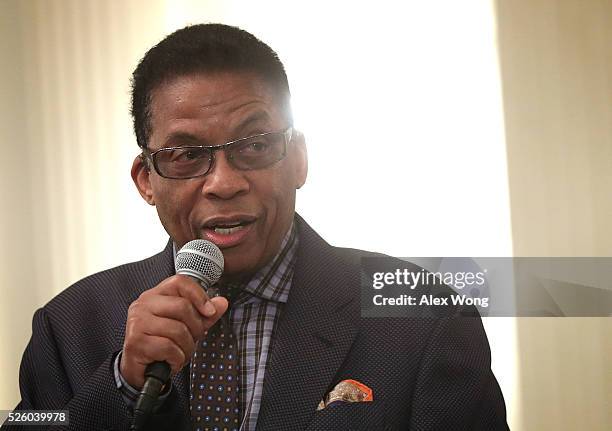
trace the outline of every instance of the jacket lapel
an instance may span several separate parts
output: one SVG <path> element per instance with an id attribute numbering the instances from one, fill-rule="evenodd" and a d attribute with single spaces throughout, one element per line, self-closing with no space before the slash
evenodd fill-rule
<path id="1" fill-rule="evenodd" d="M 300 217 L 296 215 L 299 232 L 299 242 L 296 265 L 289 297 L 276 328 L 269 366 L 266 370 L 264 389 L 257 427 L 258 430 L 279 429 L 304 429 L 315 413 L 318 404 L 333 382 L 333 378 L 348 352 L 356 334 L 360 315 L 359 302 L 359 291 L 350 291 L 359 288 L 359 275 L 353 266 L 341 259 L 337 252 L 313 231 Z"/>

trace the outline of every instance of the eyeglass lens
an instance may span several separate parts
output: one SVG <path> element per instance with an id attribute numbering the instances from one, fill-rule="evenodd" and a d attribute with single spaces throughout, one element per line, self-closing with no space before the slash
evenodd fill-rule
<path id="1" fill-rule="evenodd" d="M 233 143 L 223 149 L 228 160 L 237 169 L 245 170 L 262 169 L 282 159 L 285 155 L 285 133 L 279 132 L 246 138 Z M 160 175 L 171 178 L 189 178 L 204 175 L 209 171 L 213 162 L 213 156 L 214 148 L 204 147 L 181 147 L 164 149 L 155 153 L 153 157 L 155 166 Z"/>

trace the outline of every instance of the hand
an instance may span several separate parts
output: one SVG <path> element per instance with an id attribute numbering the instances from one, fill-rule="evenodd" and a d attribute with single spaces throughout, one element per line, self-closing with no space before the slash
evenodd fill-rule
<path id="1" fill-rule="evenodd" d="M 126 331 L 120 365 L 121 376 L 134 388 L 140 390 L 144 383 L 144 373 L 147 365 L 156 361 L 166 361 L 171 367 L 172 375 L 176 374 L 190 361 L 198 339 L 203 338 L 205 332 L 224 314 L 228 307 L 228 301 L 222 297 L 208 298 L 203 288 L 191 278 L 183 275 L 175 275 L 166 279 L 153 288 L 146 291 L 129 306 L 127 318 Z"/>

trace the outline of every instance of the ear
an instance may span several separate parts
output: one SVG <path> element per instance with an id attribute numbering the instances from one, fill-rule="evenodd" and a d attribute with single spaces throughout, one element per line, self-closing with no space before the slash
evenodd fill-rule
<path id="1" fill-rule="evenodd" d="M 150 179 L 150 170 L 146 160 L 141 153 L 134 159 L 131 170 L 131 176 L 142 198 L 150 205 L 155 205 Z"/>
<path id="2" fill-rule="evenodd" d="M 295 130 L 292 138 L 293 142 L 290 144 L 294 146 L 295 156 L 294 160 L 295 164 L 295 185 L 296 189 L 300 189 L 305 184 L 308 170 L 308 164 L 307 149 L 304 135 L 299 131 Z"/>

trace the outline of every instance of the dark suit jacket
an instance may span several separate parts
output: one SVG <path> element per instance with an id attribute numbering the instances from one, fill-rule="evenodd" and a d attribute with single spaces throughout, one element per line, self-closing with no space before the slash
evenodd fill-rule
<path id="1" fill-rule="evenodd" d="M 384 430 L 507 430 L 502 394 L 490 369 L 490 350 L 480 319 L 463 317 L 419 318 L 360 318 L 360 258 L 366 252 L 332 247 L 319 237 L 302 219 L 296 216 L 300 240 L 291 292 L 275 333 L 269 368 L 266 373 L 262 403 L 258 420 L 258 430 Z M 128 430 L 130 421 L 126 406 L 115 384 L 112 369 L 113 358 L 122 347 L 128 306 L 145 290 L 174 274 L 172 248 L 170 242 L 164 251 L 148 259 L 95 274 L 76 283 L 36 312 L 33 321 L 33 334 L 23 358 L 20 371 L 21 409 L 68 409 L 71 430 L 109 429 Z M 190 430 L 187 367 L 173 379 L 172 393 L 154 417 L 151 429 Z M 373 388 L 374 402 L 335 405 L 316 412 L 317 404 L 329 390 L 344 379 L 355 379 Z"/>

